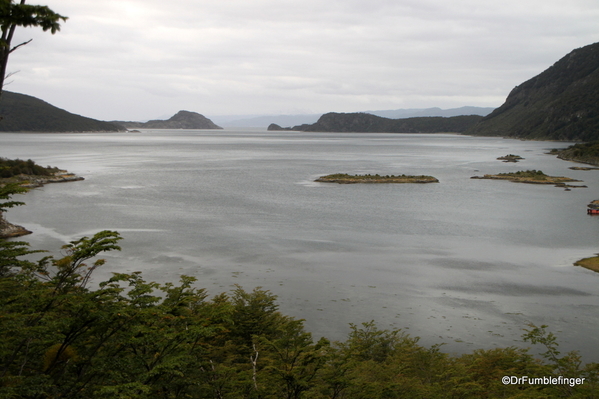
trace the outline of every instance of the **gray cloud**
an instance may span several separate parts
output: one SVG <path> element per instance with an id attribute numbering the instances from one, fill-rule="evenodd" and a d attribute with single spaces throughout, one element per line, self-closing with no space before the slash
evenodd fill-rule
<path id="1" fill-rule="evenodd" d="M 207 115 L 344 111 L 422 107 L 499 106 L 514 86 L 541 72 L 571 50 L 597 41 L 598 3 L 586 0 L 507 0 L 500 2 L 481 0 L 458 0 L 451 2 L 436 0 L 331 0 L 326 2 L 313 0 L 176 0 L 169 2 L 150 0 L 133 0 L 81 2 L 70 0 L 49 0 L 42 3 L 70 18 L 55 36 L 33 29 L 20 29 L 16 40 L 35 40 L 12 54 L 8 71 L 19 71 L 6 89 L 36 96 L 72 112 L 101 119 L 146 119 L 172 114 L 182 108 Z"/>

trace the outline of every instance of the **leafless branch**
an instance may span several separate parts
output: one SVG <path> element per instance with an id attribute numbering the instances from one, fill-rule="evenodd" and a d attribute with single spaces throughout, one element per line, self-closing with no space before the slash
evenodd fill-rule
<path id="1" fill-rule="evenodd" d="M 31 42 L 34 39 L 31 39 L 29 40 L 18 45 L 17 45 L 10 50 L 9 53 L 9 54 L 11 53 L 20 47 L 25 45 Z"/>

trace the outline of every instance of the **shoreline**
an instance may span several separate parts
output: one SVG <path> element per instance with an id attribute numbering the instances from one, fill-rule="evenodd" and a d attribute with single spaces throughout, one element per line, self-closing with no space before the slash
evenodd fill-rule
<path id="1" fill-rule="evenodd" d="M 472 176 L 471 179 L 505 180 L 516 183 L 551 185 L 568 189 L 569 188 L 586 188 L 586 185 L 570 185 L 566 183 L 583 182 L 583 181 L 567 177 L 559 176 L 549 176 L 540 171 L 534 170 L 530 171 L 523 171 L 512 173 L 488 174 L 481 176 Z"/>
<path id="2" fill-rule="evenodd" d="M 86 180 L 84 178 L 68 172 L 65 170 L 60 170 L 52 176 L 23 175 L 18 175 L 11 178 L 4 179 L 0 184 L 7 183 L 18 183 L 23 187 L 29 189 L 42 187 L 46 184 L 53 183 L 61 183 Z M 7 221 L 4 217 L 4 213 L 0 212 L 0 239 L 13 238 L 31 234 L 32 232 L 19 225 L 13 224 Z"/>
<path id="3" fill-rule="evenodd" d="M 585 268 L 594 272 L 598 272 L 599 274 L 599 255 L 595 256 L 581 259 L 577 261 L 572 265 L 577 266 L 579 266 Z"/>

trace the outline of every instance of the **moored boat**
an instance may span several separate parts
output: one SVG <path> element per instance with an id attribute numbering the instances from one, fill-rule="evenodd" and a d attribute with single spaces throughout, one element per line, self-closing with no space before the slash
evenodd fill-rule
<path id="1" fill-rule="evenodd" d="M 587 214 L 592 215 L 599 215 L 599 200 L 595 200 L 588 204 Z"/>

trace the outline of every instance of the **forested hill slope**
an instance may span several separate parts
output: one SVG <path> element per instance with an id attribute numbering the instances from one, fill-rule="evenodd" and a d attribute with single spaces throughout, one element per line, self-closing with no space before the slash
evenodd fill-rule
<path id="1" fill-rule="evenodd" d="M 321 116 L 317 122 L 313 124 L 296 126 L 292 128 L 281 128 L 275 125 L 270 125 L 269 130 L 289 130 L 315 132 L 369 132 L 392 133 L 435 133 L 450 132 L 459 133 L 464 131 L 479 121 L 483 117 L 476 115 L 458 116 L 446 118 L 447 117 L 420 117 L 397 119 L 384 118 L 366 113 L 335 113 L 331 112 Z"/>
<path id="2" fill-rule="evenodd" d="M 476 135 L 514 137 L 528 139 L 575 141 L 590 141 L 599 139 L 599 42 L 575 50 L 558 61 L 547 70 L 514 88 L 507 98 L 504 104 L 467 131 L 466 134 Z"/>
<path id="3" fill-rule="evenodd" d="M 111 123 L 97 120 L 73 114 L 34 97 L 22 94 L 5 91 L 3 91 L 0 100 L 0 132 L 82 132 L 105 131 L 116 131 L 125 130 L 121 126 Z"/>

